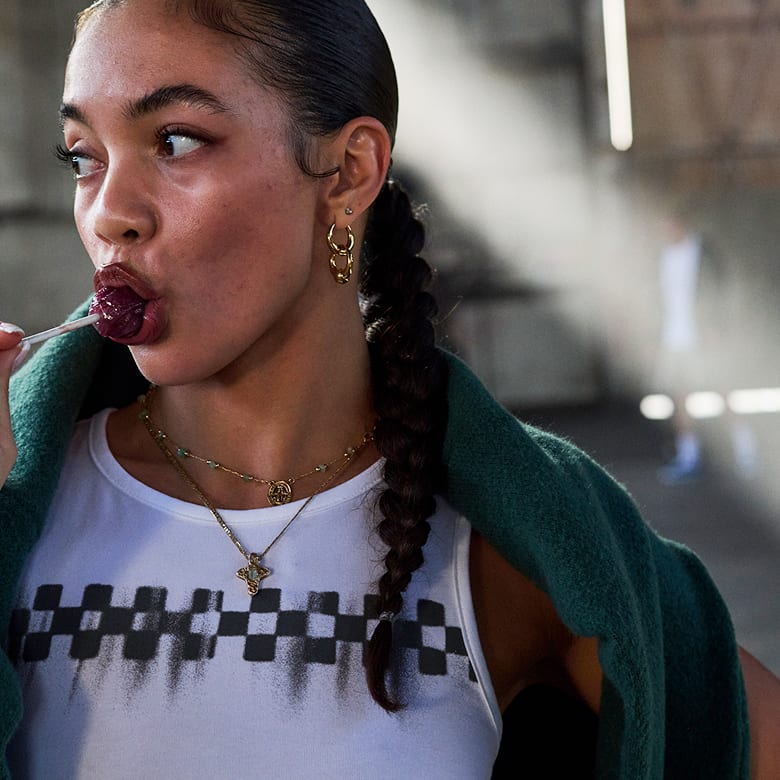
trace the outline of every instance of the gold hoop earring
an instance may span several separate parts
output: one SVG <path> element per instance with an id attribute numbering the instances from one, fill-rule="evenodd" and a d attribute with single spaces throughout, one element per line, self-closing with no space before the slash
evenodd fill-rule
<path id="1" fill-rule="evenodd" d="M 340 245 L 334 242 L 333 237 L 336 227 L 335 222 L 330 228 L 327 235 L 327 240 L 328 246 L 331 252 L 329 263 L 330 271 L 335 281 L 340 284 L 345 284 L 349 282 L 353 269 L 354 263 L 352 251 L 355 243 L 355 239 L 354 234 L 350 226 L 345 226 L 347 236 L 347 240 L 344 245 Z M 346 263 L 342 269 L 336 263 L 338 257 L 346 258 Z"/>

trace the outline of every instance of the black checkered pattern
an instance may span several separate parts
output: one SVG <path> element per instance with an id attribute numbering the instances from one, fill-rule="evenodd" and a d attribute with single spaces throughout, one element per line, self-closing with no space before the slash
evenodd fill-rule
<path id="1" fill-rule="evenodd" d="M 69 606 L 61 604 L 63 586 L 51 584 L 38 587 L 31 609 L 16 609 L 12 616 L 8 653 L 15 662 L 33 663 L 45 661 L 50 655 L 53 637 L 71 637 L 69 656 L 75 660 L 84 661 L 99 657 L 103 637 L 124 636 L 123 656 L 127 659 L 149 662 L 157 657 L 161 638 L 165 635 L 175 636 L 180 661 L 200 661 L 215 657 L 219 637 L 244 637 L 243 659 L 249 662 L 273 662 L 277 656 L 277 640 L 285 636 L 304 639 L 304 661 L 315 664 L 335 664 L 338 642 L 362 644 L 365 653 L 370 622 L 378 618 L 376 595 L 364 595 L 362 614 L 340 613 L 338 592 L 309 592 L 307 609 L 282 609 L 282 592 L 278 589 L 262 589 L 249 600 L 247 611 L 223 610 L 223 591 L 195 590 L 188 610 L 176 611 L 167 608 L 167 589 L 141 586 L 136 591 L 132 606 L 112 605 L 113 586 L 96 584 L 85 587 L 80 606 Z M 447 675 L 449 657 L 468 657 L 460 627 L 446 625 L 444 605 L 420 598 L 416 605 L 416 619 L 396 619 L 393 633 L 395 646 L 418 652 L 418 671 L 425 675 Z M 468 662 L 469 679 L 477 680 Z"/>

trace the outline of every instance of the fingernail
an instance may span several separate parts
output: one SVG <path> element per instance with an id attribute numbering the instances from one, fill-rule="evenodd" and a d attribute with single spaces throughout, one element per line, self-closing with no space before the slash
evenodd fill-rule
<path id="1" fill-rule="evenodd" d="M 17 370 L 25 363 L 31 352 L 31 346 L 28 342 L 22 345 L 22 346 L 11 367 L 11 374 Z"/>
<path id="2" fill-rule="evenodd" d="M 0 322 L 0 331 L 11 334 L 19 334 L 24 335 L 24 330 L 21 328 L 11 323 Z"/>

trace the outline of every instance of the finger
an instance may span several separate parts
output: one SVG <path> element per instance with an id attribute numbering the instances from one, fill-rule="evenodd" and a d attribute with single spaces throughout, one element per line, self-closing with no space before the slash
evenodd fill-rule
<path id="1" fill-rule="evenodd" d="M 11 366 L 11 373 L 13 373 L 22 366 L 30 355 L 32 351 L 30 343 L 22 343 L 20 348 Z"/>
<path id="2" fill-rule="evenodd" d="M 9 323 L 0 323 L 0 486 L 4 483 L 16 459 L 16 447 L 12 432 L 8 399 L 8 388 L 10 376 L 15 362 L 21 351 L 19 343 L 24 333 L 20 328 Z"/>
<path id="3" fill-rule="evenodd" d="M 24 335 L 24 331 L 15 324 L 0 321 L 0 352 L 16 346 Z"/>

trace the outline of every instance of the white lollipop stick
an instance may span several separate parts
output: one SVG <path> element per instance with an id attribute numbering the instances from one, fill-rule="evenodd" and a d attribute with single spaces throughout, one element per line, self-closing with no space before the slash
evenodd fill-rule
<path id="1" fill-rule="evenodd" d="M 57 326 L 41 332 L 24 337 L 20 343 L 30 345 L 45 341 L 49 339 L 96 323 L 100 318 L 100 314 L 92 314 Z"/>

